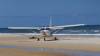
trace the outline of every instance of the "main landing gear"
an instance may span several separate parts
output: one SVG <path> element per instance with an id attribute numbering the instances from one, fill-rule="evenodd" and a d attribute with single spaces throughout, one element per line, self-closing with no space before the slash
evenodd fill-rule
<path id="1" fill-rule="evenodd" d="M 55 37 L 45 37 L 43 38 L 41 39 L 42 38 L 37 38 L 37 41 L 40 41 L 40 39 L 45 41 L 52 41 L 59 40 Z"/>

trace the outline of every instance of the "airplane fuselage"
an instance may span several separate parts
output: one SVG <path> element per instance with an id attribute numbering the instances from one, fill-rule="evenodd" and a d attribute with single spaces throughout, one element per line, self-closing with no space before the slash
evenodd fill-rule
<path id="1" fill-rule="evenodd" d="M 51 30 L 41 30 L 40 32 L 41 36 L 46 37 L 51 36 L 52 35 L 50 31 Z"/>

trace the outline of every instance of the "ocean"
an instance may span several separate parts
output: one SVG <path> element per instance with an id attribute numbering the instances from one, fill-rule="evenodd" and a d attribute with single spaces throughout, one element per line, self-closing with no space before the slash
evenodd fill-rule
<path id="1" fill-rule="evenodd" d="M 80 26 L 68 27 L 62 28 L 64 29 L 54 31 L 54 34 L 100 34 L 100 25 L 83 25 L 85 26 Z M 36 33 L 40 32 L 32 29 L 14 29 L 4 28 L 0 28 L 0 33 L 33 33 L 38 32 Z"/>

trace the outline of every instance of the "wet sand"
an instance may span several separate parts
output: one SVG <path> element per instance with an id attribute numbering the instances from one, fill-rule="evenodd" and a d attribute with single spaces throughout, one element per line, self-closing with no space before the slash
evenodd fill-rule
<path id="1" fill-rule="evenodd" d="M 98 51 L 99 53 L 100 49 L 100 38 L 79 38 L 81 39 L 77 38 L 73 38 L 75 39 L 71 38 L 70 38 L 66 40 L 62 40 L 52 41 L 44 41 L 40 40 L 42 41 L 37 41 L 33 39 L 26 38 L 22 37 L 0 37 L 0 45 L 10 45 L 19 46 L 32 47 L 38 47 L 51 48 L 58 48 L 67 49 L 78 50 L 91 51 Z"/>
<path id="2" fill-rule="evenodd" d="M 57 49 L 64 49 L 68 50 L 81 51 L 97 52 L 100 52 L 100 38 L 96 37 L 97 38 L 82 38 L 82 36 L 78 37 L 79 38 L 76 37 L 72 38 L 71 36 L 63 40 L 51 41 L 44 41 L 40 40 L 42 41 L 37 41 L 33 39 L 28 39 L 30 38 L 19 36 L 21 37 L 17 36 L 15 37 L 9 36 L 0 36 L 0 46 L 5 45 L 11 46 L 26 47 L 41 48 L 50 48 L 54 49 L 52 48 Z M 11 56 L 26 56 L 24 55 L 29 56 L 40 56 L 38 55 L 43 56 L 67 56 L 67 55 L 60 53 L 61 54 L 57 53 L 43 52 L 32 52 L 24 50 L 13 48 L 0 48 L 0 55 L 3 56 L 8 56 L 7 54 L 9 54 L 10 51 L 11 55 L 8 55 Z"/>
<path id="3" fill-rule="evenodd" d="M 0 56 L 69 56 L 67 55 L 55 53 L 45 52 L 31 52 L 27 51 L 14 48 L 0 48 Z"/>

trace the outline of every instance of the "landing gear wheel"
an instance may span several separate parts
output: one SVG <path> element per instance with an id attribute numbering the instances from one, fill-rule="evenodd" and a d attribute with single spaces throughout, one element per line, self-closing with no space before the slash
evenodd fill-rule
<path id="1" fill-rule="evenodd" d="M 54 39 L 54 40 L 58 40 L 55 36 Z"/>
<path id="2" fill-rule="evenodd" d="M 40 41 L 40 38 L 37 38 L 37 41 Z"/>
<path id="3" fill-rule="evenodd" d="M 35 39 L 35 37 L 33 36 L 28 39 Z"/>
<path id="4" fill-rule="evenodd" d="M 46 41 L 45 37 L 44 40 L 45 41 Z"/>

